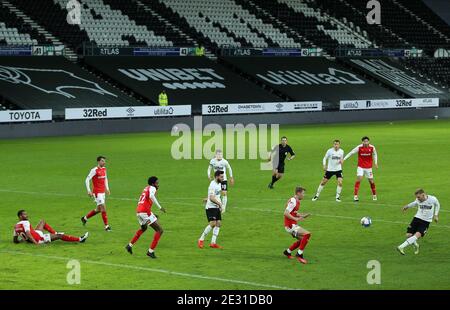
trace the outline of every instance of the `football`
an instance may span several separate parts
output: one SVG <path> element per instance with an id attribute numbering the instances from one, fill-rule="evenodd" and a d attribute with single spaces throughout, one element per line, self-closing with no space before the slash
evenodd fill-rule
<path id="1" fill-rule="evenodd" d="M 360 224 L 364 227 L 369 227 L 371 225 L 372 221 L 370 217 L 363 217 L 360 222 L 362 223 Z"/>

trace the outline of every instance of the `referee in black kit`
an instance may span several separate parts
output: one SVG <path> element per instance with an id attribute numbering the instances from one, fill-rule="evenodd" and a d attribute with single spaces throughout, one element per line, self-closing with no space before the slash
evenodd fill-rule
<path id="1" fill-rule="evenodd" d="M 272 150 L 269 159 L 272 163 L 273 168 L 272 181 L 269 183 L 268 188 L 273 189 L 274 187 L 274 183 L 281 179 L 284 174 L 285 166 L 285 160 L 291 160 L 295 158 L 295 154 L 292 149 L 287 143 L 287 136 L 282 136 L 280 144 L 275 146 Z"/>

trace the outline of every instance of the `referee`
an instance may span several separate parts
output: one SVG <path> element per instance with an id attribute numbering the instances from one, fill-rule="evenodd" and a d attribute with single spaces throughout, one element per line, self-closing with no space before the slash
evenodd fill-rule
<path id="1" fill-rule="evenodd" d="M 272 190 L 274 187 L 274 183 L 281 179 L 284 174 L 285 166 L 285 160 L 291 160 L 295 158 L 295 154 L 292 149 L 287 143 L 287 137 L 283 136 L 281 139 L 281 143 L 273 148 L 270 155 L 269 159 L 272 163 L 273 167 L 272 180 L 267 187 Z"/>

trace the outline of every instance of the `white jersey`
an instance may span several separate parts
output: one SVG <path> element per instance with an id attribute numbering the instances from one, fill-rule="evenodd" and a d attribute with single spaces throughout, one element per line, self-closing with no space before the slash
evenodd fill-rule
<path id="1" fill-rule="evenodd" d="M 221 202 L 220 196 L 222 190 L 221 183 L 217 183 L 216 180 L 212 180 L 210 184 L 208 190 L 208 198 L 205 207 L 205 209 L 215 208 L 219 208 L 219 206 L 211 201 L 209 197 L 212 195 L 216 198 L 215 199 Z"/>
<path id="2" fill-rule="evenodd" d="M 325 166 L 328 161 L 327 171 L 335 172 L 337 171 L 341 171 L 342 167 L 341 160 L 343 160 L 344 156 L 344 151 L 340 148 L 337 152 L 334 148 L 330 148 L 326 153 L 323 159 L 323 165 Z"/>
<path id="3" fill-rule="evenodd" d="M 435 196 L 429 195 L 428 195 L 426 200 L 422 202 L 421 202 L 417 199 L 413 202 L 407 205 L 409 206 L 406 207 L 410 208 L 414 207 L 418 207 L 417 213 L 416 213 L 415 217 L 428 222 L 432 222 L 434 215 L 438 215 L 440 209 L 440 205 L 438 200 Z"/>
<path id="4" fill-rule="evenodd" d="M 233 177 L 233 175 L 231 167 L 229 163 L 226 159 L 216 160 L 218 159 L 214 158 L 210 160 L 210 161 L 207 173 L 208 173 L 208 177 L 214 177 L 214 175 L 211 175 L 211 170 L 216 171 L 223 171 L 224 173 L 224 181 L 228 180 L 227 179 L 227 168 L 229 171 L 230 177 Z"/>

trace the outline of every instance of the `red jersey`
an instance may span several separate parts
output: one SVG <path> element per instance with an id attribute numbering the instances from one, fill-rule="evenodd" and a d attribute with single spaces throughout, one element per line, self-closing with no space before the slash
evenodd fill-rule
<path id="1" fill-rule="evenodd" d="M 30 232 L 33 237 L 36 241 L 40 241 L 44 239 L 34 230 L 29 221 L 21 221 L 17 223 L 14 228 L 14 236 L 18 236 L 22 233 Z"/>
<path id="2" fill-rule="evenodd" d="M 297 217 L 297 213 L 299 209 L 300 205 L 300 201 L 295 197 L 293 197 L 289 199 L 287 203 L 286 208 L 292 216 Z M 284 216 L 284 223 L 285 227 L 291 228 L 293 224 L 294 225 L 295 225 L 299 222 L 288 218 L 287 216 Z"/>
<path id="3" fill-rule="evenodd" d="M 91 170 L 86 180 L 86 186 L 89 191 L 89 183 L 92 179 L 93 189 L 92 191 L 94 194 L 105 193 L 106 189 L 110 189 L 108 187 L 108 182 L 107 178 L 106 167 L 96 167 L 92 169 Z"/>
<path id="4" fill-rule="evenodd" d="M 344 159 L 345 160 L 352 155 L 356 153 L 358 153 L 358 167 L 366 169 L 369 169 L 373 167 L 374 162 L 377 163 L 377 153 L 376 149 L 373 145 L 369 144 L 370 145 L 366 147 L 362 144 L 361 144 L 355 148 L 349 153 L 348 153 Z"/>
<path id="5" fill-rule="evenodd" d="M 151 215 L 151 210 L 153 203 L 153 201 L 151 197 L 155 195 L 157 191 L 155 187 L 151 186 L 146 186 L 148 187 L 145 187 L 139 199 L 138 206 L 137 205 L 136 213 L 147 213 L 147 215 Z"/>

